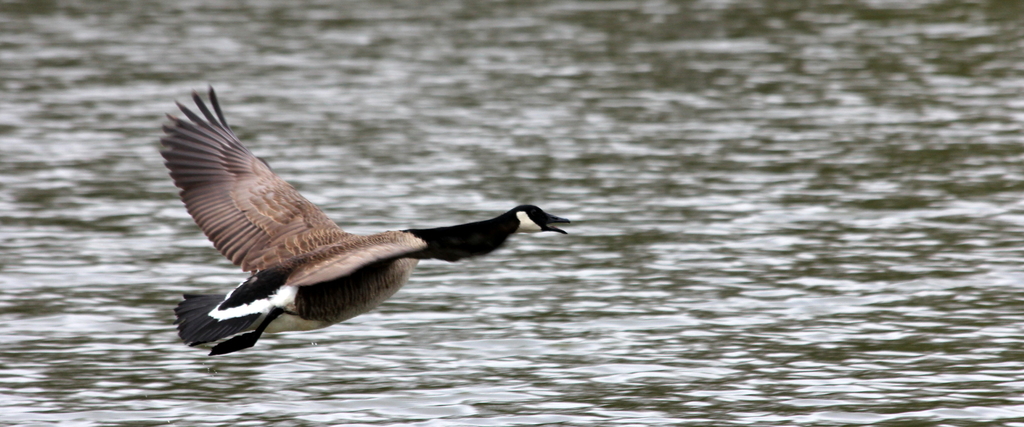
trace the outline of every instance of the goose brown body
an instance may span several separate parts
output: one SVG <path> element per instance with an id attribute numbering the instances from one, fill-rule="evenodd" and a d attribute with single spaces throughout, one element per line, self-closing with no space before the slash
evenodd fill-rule
<path id="1" fill-rule="evenodd" d="M 188 121 L 170 115 L 162 140 L 165 163 L 187 209 L 203 232 L 224 256 L 253 275 L 227 295 L 187 295 L 176 309 L 179 336 L 190 346 L 235 336 L 217 345 L 210 354 L 228 353 L 252 346 L 262 333 L 322 328 L 366 312 L 392 296 L 406 282 L 420 259 L 434 258 L 450 261 L 486 254 L 500 247 L 509 235 L 519 231 L 563 231 L 550 224 L 569 222 L 530 205 L 521 205 L 490 220 L 439 228 L 391 231 L 365 236 L 347 233 L 270 169 L 269 165 L 244 147 L 226 122 L 212 87 L 209 92 L 212 112 L 195 91 L 192 96 L 202 116 L 178 104 Z"/>

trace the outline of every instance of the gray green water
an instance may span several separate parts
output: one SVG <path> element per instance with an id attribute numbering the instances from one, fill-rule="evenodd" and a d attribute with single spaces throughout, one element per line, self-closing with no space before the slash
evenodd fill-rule
<path id="1" fill-rule="evenodd" d="M 418 426 L 545 425 L 733 425 L 1024 426 L 1024 6 L 1002 1 L 749 1 L 361 2 L 0 2 L 0 425 L 414 425 Z M 520 236 L 495 255 L 459 264 L 423 262 L 405 289 L 374 312 L 324 330 L 268 336 L 249 351 L 213 359 L 176 341 L 171 310 L 183 292 L 224 292 L 245 278 L 204 239 L 179 202 L 157 152 L 163 114 L 209 83 L 218 89 L 229 119 L 245 143 L 345 228 L 358 233 L 453 224 L 486 218 L 522 202 L 573 219 L 569 235 Z"/>

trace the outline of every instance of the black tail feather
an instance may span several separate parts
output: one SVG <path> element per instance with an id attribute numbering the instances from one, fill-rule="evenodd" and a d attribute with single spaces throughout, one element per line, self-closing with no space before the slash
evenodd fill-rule
<path id="1" fill-rule="evenodd" d="M 209 354 L 211 356 L 225 354 L 237 351 L 254 346 L 261 335 L 269 324 L 280 315 L 284 313 L 283 309 L 279 307 L 275 307 L 263 320 L 256 330 L 243 334 L 238 335 L 215 346 Z"/>
<path id="2" fill-rule="evenodd" d="M 225 295 L 192 295 L 186 294 L 183 301 L 175 308 L 176 320 L 179 337 L 188 345 L 192 346 L 213 341 L 230 336 L 249 328 L 261 316 L 260 312 L 228 319 L 220 320 L 211 317 L 208 313 L 216 308 L 224 299 Z"/>

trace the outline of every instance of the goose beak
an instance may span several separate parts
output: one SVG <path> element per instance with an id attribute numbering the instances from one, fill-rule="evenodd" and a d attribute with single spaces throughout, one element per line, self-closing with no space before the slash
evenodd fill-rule
<path id="1" fill-rule="evenodd" d="M 558 232 L 564 234 L 568 234 L 567 232 L 559 228 L 549 225 L 555 223 L 570 223 L 570 220 L 560 217 L 548 214 L 547 223 L 542 228 L 543 231 L 553 231 Z"/>

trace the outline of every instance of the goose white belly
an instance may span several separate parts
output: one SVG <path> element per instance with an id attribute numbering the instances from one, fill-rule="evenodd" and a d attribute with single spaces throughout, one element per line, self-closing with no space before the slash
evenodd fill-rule
<path id="1" fill-rule="evenodd" d="M 268 326 L 264 332 L 267 333 L 272 333 L 294 331 L 306 331 L 324 328 L 333 324 L 333 323 L 315 320 L 307 320 L 293 314 L 285 313 L 276 318 Z M 253 328 L 258 325 L 258 321 Z"/>

